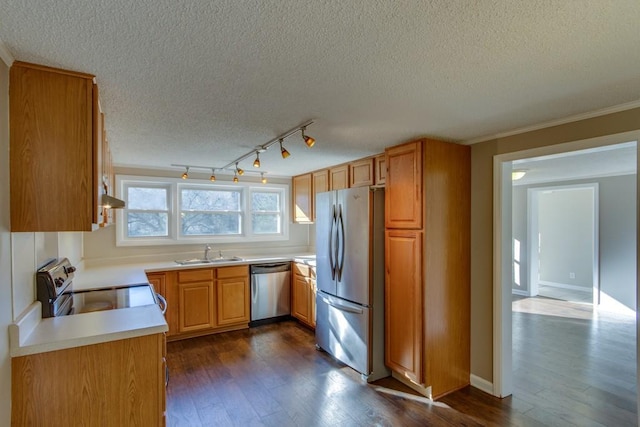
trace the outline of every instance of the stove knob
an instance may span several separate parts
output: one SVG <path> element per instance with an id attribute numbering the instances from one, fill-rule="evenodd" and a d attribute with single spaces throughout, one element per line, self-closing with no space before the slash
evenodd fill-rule
<path id="1" fill-rule="evenodd" d="M 61 287 L 64 283 L 64 279 L 60 278 L 57 278 L 54 280 L 56 287 Z"/>
<path id="2" fill-rule="evenodd" d="M 68 266 L 70 267 L 65 267 L 64 269 L 66 273 L 67 274 L 68 274 L 72 273 L 76 271 L 76 267 L 72 266 Z"/>

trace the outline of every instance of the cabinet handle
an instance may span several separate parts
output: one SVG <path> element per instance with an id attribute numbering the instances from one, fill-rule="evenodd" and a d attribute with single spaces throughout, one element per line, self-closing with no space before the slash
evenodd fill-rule
<path id="1" fill-rule="evenodd" d="M 168 385 L 169 381 L 169 369 L 166 361 L 166 357 L 164 357 L 162 358 L 165 369 L 165 389 Z"/>

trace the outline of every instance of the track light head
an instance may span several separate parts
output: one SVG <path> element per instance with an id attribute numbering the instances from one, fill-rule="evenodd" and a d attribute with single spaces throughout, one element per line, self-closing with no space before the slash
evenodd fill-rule
<path id="1" fill-rule="evenodd" d="M 256 151 L 256 158 L 253 163 L 253 166 L 256 168 L 260 168 L 260 162 L 259 153 L 260 152 Z"/>
<path id="2" fill-rule="evenodd" d="M 264 175 L 264 172 L 262 172 L 261 175 L 261 182 L 262 184 L 266 184 L 267 183 L 267 179 Z"/>
<path id="3" fill-rule="evenodd" d="M 238 167 L 238 163 L 236 163 L 236 170 L 238 175 L 242 176 L 244 174 L 244 170 Z"/>
<path id="4" fill-rule="evenodd" d="M 311 148 L 313 147 L 315 143 L 315 139 L 313 137 L 306 135 L 305 134 L 306 126 L 302 127 L 301 128 L 302 138 L 307 146 L 309 147 L 307 148 Z"/>
<path id="5" fill-rule="evenodd" d="M 235 171 L 234 173 L 233 182 L 236 183 L 240 182 L 239 181 L 238 177 Z"/>
<path id="6" fill-rule="evenodd" d="M 181 176 L 182 179 L 187 179 L 189 177 L 188 172 L 189 172 L 189 168 L 187 165 L 186 170 Z"/>
<path id="7" fill-rule="evenodd" d="M 290 155 L 290 153 L 284 148 L 282 144 L 283 144 L 283 139 L 279 139 L 279 143 L 280 145 L 282 158 L 285 159 L 289 157 Z"/>
<path id="8" fill-rule="evenodd" d="M 215 173 L 215 169 L 212 169 L 212 173 L 210 177 L 210 181 L 213 182 L 217 181 L 216 180 Z"/>

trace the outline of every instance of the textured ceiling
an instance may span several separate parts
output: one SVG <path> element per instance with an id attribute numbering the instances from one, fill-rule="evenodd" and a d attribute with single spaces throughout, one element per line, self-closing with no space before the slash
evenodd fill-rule
<path id="1" fill-rule="evenodd" d="M 640 0 L 533 0 L 529 1 L 451 0 L 429 1 L 229 0 L 180 2 L 172 0 L 64 0 L 4 0 L 0 17 L 0 39 L 16 59 L 96 74 L 115 164 L 167 168 L 173 163 L 219 167 L 311 118 L 316 122 L 307 129 L 318 141 L 313 149 L 307 149 L 296 135 L 284 140 L 292 156 L 282 161 L 276 147 L 261 155 L 263 169 L 274 175 L 291 175 L 381 152 L 384 148 L 421 135 L 456 141 L 466 141 L 640 100 Z M 240 166 L 251 168 L 249 159 Z"/>

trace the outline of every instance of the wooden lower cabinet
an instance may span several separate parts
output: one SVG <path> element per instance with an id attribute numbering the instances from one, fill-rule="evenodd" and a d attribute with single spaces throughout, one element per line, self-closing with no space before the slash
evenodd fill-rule
<path id="1" fill-rule="evenodd" d="M 115 341 L 12 358 L 12 426 L 38 425 L 43 426 L 83 425 L 136 426 L 165 426 L 165 367 L 163 358 L 165 346 L 165 335 L 161 333 Z"/>
<path id="2" fill-rule="evenodd" d="M 315 328 L 316 322 L 316 304 L 315 300 L 316 292 L 316 282 L 314 269 L 305 264 L 299 263 L 293 263 L 292 294 L 292 316 L 296 318 L 307 325 Z"/>
<path id="3" fill-rule="evenodd" d="M 161 272 L 147 273 L 150 282 L 157 283 L 164 281 L 164 295 L 167 302 L 167 310 L 165 315 L 169 328 L 167 335 L 169 340 L 186 338 L 248 327 L 250 317 L 249 270 L 247 265 L 175 270 Z"/>
<path id="4" fill-rule="evenodd" d="M 387 366 L 405 377 L 418 384 L 423 384 L 422 353 L 423 340 L 422 275 L 421 267 L 422 261 L 422 232 L 410 230 L 387 230 L 385 234 L 385 268 L 386 272 L 385 283 L 385 314 L 386 318 L 385 345 L 385 362 Z"/>
<path id="5" fill-rule="evenodd" d="M 250 318 L 249 279 L 247 266 L 217 268 L 216 272 L 217 280 L 216 284 L 217 292 L 217 326 L 225 326 L 239 324 L 248 324 Z"/>

